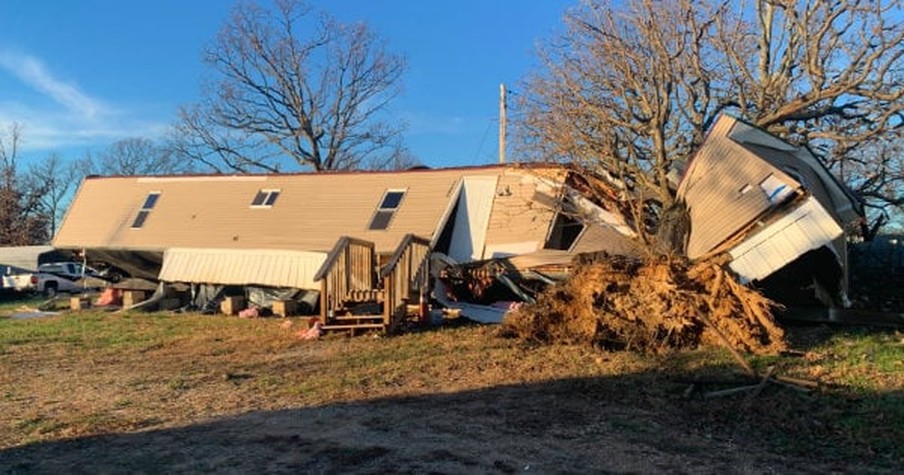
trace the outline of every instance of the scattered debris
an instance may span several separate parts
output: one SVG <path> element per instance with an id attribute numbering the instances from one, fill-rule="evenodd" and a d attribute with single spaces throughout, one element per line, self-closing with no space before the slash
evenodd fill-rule
<path id="1" fill-rule="evenodd" d="M 260 308 L 255 305 L 249 307 L 239 311 L 237 316 L 240 318 L 259 318 L 261 315 Z"/>
<path id="2" fill-rule="evenodd" d="M 303 330 L 298 331 L 296 334 L 300 339 L 305 340 L 314 340 L 320 338 L 322 335 L 322 323 L 319 321 L 315 321 L 310 328 Z"/>
<path id="3" fill-rule="evenodd" d="M 457 311 L 463 316 L 479 323 L 501 323 L 506 314 L 528 303 L 534 303 L 538 295 L 549 285 L 561 280 L 571 268 L 573 255 L 565 252 L 553 251 L 460 264 L 440 253 L 433 253 L 431 269 L 434 276 L 433 296 L 443 307 Z"/>
<path id="4" fill-rule="evenodd" d="M 94 303 L 95 306 L 103 306 L 122 305 L 122 290 L 112 287 L 108 287 L 102 291 L 102 292 L 97 298 Z"/>
<path id="5" fill-rule="evenodd" d="M 28 307 L 21 307 L 10 315 L 10 318 L 16 320 L 24 320 L 28 319 L 45 317 L 50 316 L 55 316 L 60 314 L 60 312 L 52 311 L 43 311 L 35 309 Z"/>

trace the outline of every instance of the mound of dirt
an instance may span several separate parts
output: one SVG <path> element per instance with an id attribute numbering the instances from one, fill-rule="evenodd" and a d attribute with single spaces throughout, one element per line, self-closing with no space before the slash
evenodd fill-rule
<path id="1" fill-rule="evenodd" d="M 534 304 L 525 306 L 506 316 L 501 329 L 502 334 L 540 342 L 589 343 L 606 349 L 654 352 L 677 348 L 692 348 L 704 344 L 724 345 L 740 351 L 759 353 L 772 353 L 785 349 L 784 334 L 772 317 L 773 302 L 754 290 L 740 284 L 727 266 L 725 256 L 691 264 L 682 260 L 645 261 L 623 257 L 613 257 L 580 265 L 568 280 L 547 289 Z"/>

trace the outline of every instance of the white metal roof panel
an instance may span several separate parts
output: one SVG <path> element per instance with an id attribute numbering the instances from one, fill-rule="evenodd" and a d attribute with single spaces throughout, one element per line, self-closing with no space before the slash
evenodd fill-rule
<path id="1" fill-rule="evenodd" d="M 733 259 L 729 266 L 746 281 L 762 279 L 788 264 L 808 251 L 827 245 L 831 245 L 833 240 L 842 235 L 842 228 L 812 195 L 804 201 L 800 206 L 745 240 L 733 248 L 729 252 Z"/>
<path id="2" fill-rule="evenodd" d="M 202 249 L 192 248 L 172 248 L 165 251 L 159 279 L 163 281 L 233 285 L 249 285 L 254 284 L 278 287 L 301 288 L 319 288 L 313 277 L 328 255 L 322 252 L 279 250 Z"/>

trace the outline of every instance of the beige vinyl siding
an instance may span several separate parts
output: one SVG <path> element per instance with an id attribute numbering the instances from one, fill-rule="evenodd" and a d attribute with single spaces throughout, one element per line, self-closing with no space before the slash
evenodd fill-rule
<path id="1" fill-rule="evenodd" d="M 487 249 L 500 248 L 503 244 L 537 242 L 534 250 L 542 248 L 556 211 L 550 206 L 555 204 L 558 191 L 528 170 L 508 170 L 499 178 L 496 195 L 488 227 L 486 243 Z"/>
<path id="2" fill-rule="evenodd" d="M 188 247 L 254 249 L 286 249 L 328 251 L 340 235 L 349 235 L 374 242 L 380 252 L 393 250 L 404 234 L 411 232 L 430 238 L 448 199 L 448 192 L 463 174 L 460 170 L 395 173 L 363 173 L 308 175 L 258 176 L 242 180 L 230 177 L 158 178 L 97 178 L 84 181 L 54 243 L 59 248 L 101 247 L 129 249 L 164 249 L 172 247 Z M 387 231 L 369 231 L 367 227 L 386 189 L 403 189 L 407 192 Z M 160 197 L 142 228 L 134 230 L 131 226 L 148 193 L 160 191 Z M 279 189 L 280 195 L 275 205 L 269 208 L 251 207 L 251 201 L 260 189 Z"/>
<path id="3" fill-rule="evenodd" d="M 692 226 L 687 253 L 691 259 L 702 256 L 736 233 L 770 208 L 771 204 L 759 186 L 769 175 L 773 175 L 795 190 L 801 186 L 796 180 L 734 141 L 728 137 L 736 120 L 724 115 L 714 126 L 703 146 L 699 149 L 679 189 L 679 196 L 683 197 L 688 206 Z M 747 184 L 751 187 L 747 192 L 741 193 Z"/>
<path id="4" fill-rule="evenodd" d="M 784 170 L 788 170 L 799 175 L 802 180 L 803 187 L 819 200 L 830 214 L 840 222 L 852 220 L 858 217 L 851 206 L 849 198 L 832 183 L 827 185 L 821 173 L 808 165 L 800 155 L 809 153 L 803 150 L 792 153 L 778 151 L 755 145 L 747 144 L 746 147 L 752 152 L 768 158 L 769 161 Z M 847 212 L 838 212 L 846 208 Z M 816 160 L 814 156 L 810 159 Z"/>
<path id="5" fill-rule="evenodd" d="M 503 174 L 504 166 L 468 168 L 406 171 L 245 176 L 103 177 L 86 179 L 80 188 L 54 241 L 54 246 L 63 249 L 85 248 L 162 251 L 170 248 L 281 249 L 328 252 L 340 236 L 347 235 L 373 242 L 378 253 L 391 253 L 407 232 L 431 239 L 462 176 L 482 176 Z M 385 192 L 389 190 L 405 190 L 405 195 L 387 230 L 371 231 L 368 226 Z M 515 232 L 499 238 L 488 236 L 499 242 L 514 234 L 521 242 L 526 228 L 542 235 L 549 224 L 534 220 L 532 207 L 521 205 Z M 142 228 L 133 230 L 132 225 L 149 192 L 159 192 L 160 196 Z M 260 189 L 281 190 L 278 199 L 272 207 L 251 207 L 252 200 Z M 510 229 L 502 226 L 497 215 L 496 229 L 507 233 Z M 516 171 L 512 183 L 520 183 L 522 172 Z"/>

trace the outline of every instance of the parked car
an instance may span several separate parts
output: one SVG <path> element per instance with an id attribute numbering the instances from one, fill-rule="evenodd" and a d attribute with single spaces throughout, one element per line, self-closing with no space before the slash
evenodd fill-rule
<path id="1" fill-rule="evenodd" d="M 85 277 L 98 277 L 98 272 L 91 268 L 76 262 L 55 262 L 40 265 L 36 273 L 31 274 L 30 279 L 30 290 L 41 293 L 48 297 L 52 297 L 61 292 L 79 292 L 85 290 L 84 284 L 78 282 Z"/>

